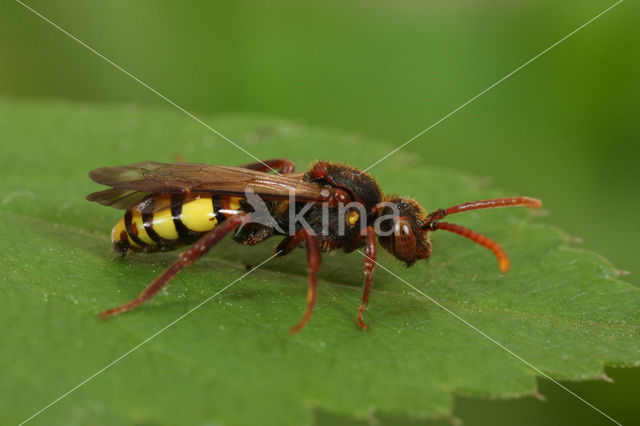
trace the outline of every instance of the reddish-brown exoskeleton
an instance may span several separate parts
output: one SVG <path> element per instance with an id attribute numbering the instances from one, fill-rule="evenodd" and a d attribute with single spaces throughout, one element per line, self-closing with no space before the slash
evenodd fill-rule
<path id="1" fill-rule="evenodd" d="M 306 310 L 300 322 L 291 329 L 292 333 L 300 331 L 310 319 L 317 296 L 317 275 L 321 261 L 321 253 L 341 249 L 349 253 L 364 246 L 364 292 L 357 319 L 359 326 L 366 330 L 363 315 L 370 293 L 378 243 L 408 266 L 431 255 L 430 232 L 444 230 L 461 235 L 491 250 L 497 258 L 500 270 L 505 273 L 509 267 L 509 260 L 500 245 L 486 237 L 462 226 L 441 221 L 445 216 L 470 210 L 514 206 L 540 208 L 540 200 L 526 197 L 512 197 L 470 202 L 426 214 L 414 199 L 384 195 L 373 177 L 351 166 L 318 161 L 305 173 L 294 173 L 294 164 L 284 158 L 236 167 L 218 166 L 190 163 L 171 164 L 148 162 L 128 166 L 100 168 L 89 173 L 92 179 L 113 188 L 90 194 L 87 199 L 126 210 L 124 217 L 112 230 L 112 239 L 116 250 L 123 256 L 132 251 L 152 252 L 172 249 L 190 244 L 194 245 L 179 255 L 179 260 L 159 276 L 136 298 L 125 304 L 103 312 L 102 317 L 116 315 L 132 309 L 151 298 L 182 269 L 206 253 L 228 233 L 236 229 L 233 239 L 239 243 L 253 245 L 273 236 L 285 236 L 276 249 L 279 255 L 285 255 L 301 245 L 307 248 L 309 284 Z M 255 195 L 262 200 L 261 206 L 252 201 Z M 278 174 L 267 173 L 272 168 L 280 169 Z"/>

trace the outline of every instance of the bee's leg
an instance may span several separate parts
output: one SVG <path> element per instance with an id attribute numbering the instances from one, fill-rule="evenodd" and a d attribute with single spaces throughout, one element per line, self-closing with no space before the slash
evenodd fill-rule
<path id="1" fill-rule="evenodd" d="M 272 159 L 240 166 L 239 167 L 253 170 L 266 172 L 276 170 L 281 174 L 286 174 L 293 173 L 295 169 L 295 164 L 290 160 L 281 158 L 279 159 Z"/>
<path id="2" fill-rule="evenodd" d="M 321 251 L 316 237 L 306 230 L 301 228 L 293 237 L 289 237 L 282 241 L 278 248 L 279 254 L 283 255 L 293 250 L 304 239 L 306 243 L 307 255 L 307 264 L 309 276 L 309 285 L 307 297 L 307 308 L 300 322 L 289 331 L 292 335 L 302 330 L 312 315 L 313 309 L 316 302 L 317 292 L 317 275 L 321 262 Z"/>
<path id="3" fill-rule="evenodd" d="M 226 220 L 212 230 L 204 235 L 191 247 L 180 254 L 179 260 L 166 270 L 144 289 L 141 294 L 127 303 L 122 305 L 105 311 L 100 314 L 102 318 L 117 315 L 130 310 L 150 299 L 164 287 L 168 284 L 173 277 L 184 267 L 194 262 L 209 251 L 215 245 L 228 233 L 238 226 L 245 220 L 249 220 L 249 214 L 237 215 Z"/>
<path id="4" fill-rule="evenodd" d="M 366 235 L 365 250 L 364 265 L 365 281 L 363 297 L 359 310 L 357 321 L 361 329 L 365 330 L 369 327 L 364 323 L 363 318 L 364 311 L 368 301 L 372 284 L 373 273 L 376 265 L 376 235 L 373 227 L 370 226 L 366 228 Z"/>
<path id="5" fill-rule="evenodd" d="M 283 239 L 278 245 L 276 249 L 278 256 L 283 256 L 288 254 L 300 245 L 305 238 L 305 235 L 302 230 L 296 232 L 293 236 L 288 236 Z"/>

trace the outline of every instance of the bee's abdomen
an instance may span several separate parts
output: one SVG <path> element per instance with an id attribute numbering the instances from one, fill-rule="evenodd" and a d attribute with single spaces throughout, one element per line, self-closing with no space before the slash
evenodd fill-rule
<path id="1" fill-rule="evenodd" d="M 166 198 L 162 199 L 148 200 L 142 213 L 134 208 L 127 210 L 124 216 L 113 229 L 111 235 L 115 250 L 124 255 L 130 251 L 145 251 L 150 252 L 168 250 L 195 242 L 203 234 L 213 229 L 228 217 L 240 213 L 240 199 L 233 197 L 214 197 L 207 195 L 184 201 L 183 194 L 174 194 L 168 204 Z M 153 209 L 154 201 L 166 205 L 167 208 Z"/>

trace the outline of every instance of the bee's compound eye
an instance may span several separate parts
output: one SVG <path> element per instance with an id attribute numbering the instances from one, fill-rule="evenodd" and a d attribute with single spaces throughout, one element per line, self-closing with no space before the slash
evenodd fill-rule
<path id="1" fill-rule="evenodd" d="M 395 223 L 394 235 L 398 236 L 406 236 L 412 233 L 411 229 L 409 225 L 406 221 L 402 220 L 400 220 Z"/>
<path id="2" fill-rule="evenodd" d="M 408 221 L 402 218 L 398 218 L 394 223 L 394 234 L 393 239 L 394 243 L 393 252 L 397 259 L 407 262 L 411 262 L 415 260 L 417 247 L 414 233 Z"/>

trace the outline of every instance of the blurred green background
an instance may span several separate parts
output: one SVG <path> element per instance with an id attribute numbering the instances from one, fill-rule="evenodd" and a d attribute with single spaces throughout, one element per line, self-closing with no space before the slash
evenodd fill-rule
<path id="1" fill-rule="evenodd" d="M 223 112 L 266 113 L 300 120 L 313 125 L 340 128 L 388 141 L 390 150 L 403 143 L 614 3 L 607 1 L 464 1 L 455 2 L 307 1 L 170 2 L 166 1 L 30 1 L 26 3 L 195 115 Z M 619 268 L 632 272 L 626 279 L 637 285 L 640 194 L 640 53 L 639 4 L 627 0 L 407 146 L 395 155 L 418 156 L 433 164 L 451 166 L 489 179 L 511 192 L 542 198 L 551 215 L 545 220 L 584 240 L 584 246 L 603 254 Z M 157 104 L 167 103 L 14 1 L 0 3 L 0 96 L 11 98 L 60 98 L 94 102 Z M 456 413 L 468 425 L 521 424 L 611 424 L 605 418 L 552 383 L 540 381 L 540 390 L 548 400 L 486 401 L 458 397 Z M 607 369 L 616 383 L 567 383 L 568 387 L 623 424 L 640 424 L 637 400 L 638 370 Z M 329 413 L 319 413 L 319 423 L 341 422 Z M 238 163 L 252 161 L 238 150 Z M 215 158 L 189 160 L 216 163 Z"/>

